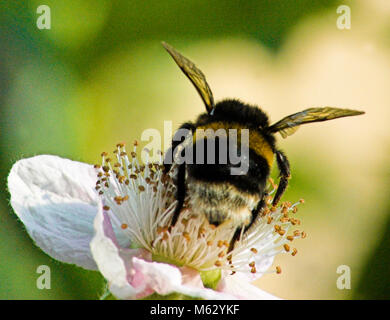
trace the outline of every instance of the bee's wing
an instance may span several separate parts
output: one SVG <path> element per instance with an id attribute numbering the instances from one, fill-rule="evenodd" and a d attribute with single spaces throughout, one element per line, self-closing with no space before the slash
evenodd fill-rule
<path id="1" fill-rule="evenodd" d="M 178 52 L 170 45 L 164 42 L 161 43 L 175 61 L 180 68 L 193 84 L 201 97 L 206 107 L 208 113 L 212 112 L 214 105 L 214 100 L 212 92 L 210 88 L 202 71 L 197 68 L 193 62 L 186 58 Z"/>
<path id="2" fill-rule="evenodd" d="M 268 128 L 268 131 L 272 133 L 279 132 L 283 138 L 291 135 L 297 131 L 300 125 L 307 123 L 325 121 L 334 119 L 342 117 L 353 116 L 357 115 L 364 114 L 364 112 L 355 110 L 343 109 L 328 107 L 321 108 L 310 108 L 305 110 L 288 116 L 279 121 Z"/>

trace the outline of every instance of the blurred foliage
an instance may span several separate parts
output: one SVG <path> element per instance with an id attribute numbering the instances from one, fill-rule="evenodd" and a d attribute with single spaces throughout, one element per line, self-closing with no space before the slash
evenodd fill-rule
<path id="1" fill-rule="evenodd" d="M 358 281 L 358 286 L 354 294 L 354 299 L 384 299 L 388 300 L 390 296 L 390 286 L 389 282 L 390 276 L 390 231 L 390 202 L 388 205 L 387 221 L 383 223 L 379 232 L 381 235 L 378 239 L 372 251 L 366 259 L 361 277 Z"/>
<path id="2" fill-rule="evenodd" d="M 248 39 L 264 46 L 271 56 L 278 56 L 291 32 L 305 19 L 313 19 L 334 10 L 340 1 L 308 0 L 204 1 L 124 1 L 93 0 L 73 1 L 50 0 L 43 2 L 51 8 L 52 30 L 39 30 L 36 26 L 36 8 L 42 3 L 38 0 L 22 1 L 0 1 L 0 243 L 0 299 L 95 299 L 102 295 L 104 284 L 101 274 L 56 262 L 36 248 L 9 206 L 6 185 L 6 177 L 13 163 L 20 158 L 42 153 L 49 153 L 87 162 L 98 161 L 99 151 L 114 146 L 116 142 L 139 137 L 143 129 L 161 126 L 162 120 L 173 118 L 175 126 L 189 115 L 188 111 L 175 109 L 170 105 L 173 100 L 182 98 L 180 89 L 189 90 L 184 82 L 165 74 L 168 67 L 175 72 L 170 61 L 159 46 L 161 39 L 181 48 L 200 41 L 212 43 L 224 38 Z M 294 177 L 286 198 L 297 199 L 303 194 L 309 194 L 313 203 L 322 198 L 331 198 L 341 187 L 328 188 L 336 179 L 318 168 L 329 163 L 320 156 L 300 155 L 303 147 L 296 150 L 293 157 Z M 52 271 L 52 290 L 38 290 L 35 283 L 37 278 L 36 268 L 43 264 L 50 266 Z M 383 262 L 383 274 L 388 270 L 388 236 L 386 232 L 373 261 Z M 389 297 L 385 290 L 375 292 L 362 279 L 360 298 Z M 321 213 L 307 218 L 317 224 L 324 219 L 325 205 L 334 206 L 322 203 L 318 206 L 308 204 L 306 209 Z M 367 281 L 371 281 L 372 267 L 368 265 L 366 273 Z M 312 296 L 330 297 L 319 290 L 318 294 L 311 292 Z M 170 83 L 174 81 L 178 91 L 172 93 Z M 378 288 L 376 280 L 372 280 L 372 288 Z M 306 165 L 313 162 L 319 163 L 317 167 Z"/>

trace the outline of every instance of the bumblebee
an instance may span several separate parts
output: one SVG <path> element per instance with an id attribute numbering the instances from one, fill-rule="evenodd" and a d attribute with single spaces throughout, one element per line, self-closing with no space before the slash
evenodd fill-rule
<path id="1" fill-rule="evenodd" d="M 193 151 L 193 156 L 178 164 L 175 179 L 177 205 L 171 223 L 171 227 L 175 225 L 188 196 L 189 206 L 204 213 L 209 223 L 217 226 L 226 221 L 232 221 L 237 228 L 230 244 L 230 252 L 234 247 L 234 243 L 253 225 L 266 205 L 266 184 L 275 158 L 280 174 L 280 180 L 272 204 L 276 207 L 288 185 L 291 175 L 289 162 L 285 154 L 277 148 L 275 134 L 279 133 L 284 138 L 293 134 L 303 124 L 330 120 L 343 117 L 365 114 L 361 111 L 328 107 L 310 108 L 288 116 L 271 125 L 267 116 L 259 107 L 250 105 L 235 99 L 225 99 L 215 104 L 212 92 L 203 73 L 188 59 L 182 55 L 166 42 L 161 43 L 183 72 L 192 83 L 199 94 L 206 108 L 206 112 L 199 115 L 195 122 L 187 122 L 182 125 L 177 132 L 187 130 L 188 135 L 175 134 L 171 146 L 165 154 L 164 163 L 165 172 L 168 172 L 179 155 L 183 155 L 185 148 L 191 145 L 194 150 L 198 150 L 203 150 L 204 155 L 211 150 L 203 147 L 199 149 L 195 147 L 208 138 L 197 134 L 199 129 L 208 130 L 235 129 L 241 132 L 245 129 L 249 132 L 247 165 L 247 171 L 243 174 L 231 175 L 231 169 L 237 165 L 229 159 L 223 163 L 207 163 L 194 161 L 197 152 Z M 212 150 L 218 159 L 220 155 L 217 142 Z M 243 142 L 237 138 L 235 148 L 241 150 Z"/>

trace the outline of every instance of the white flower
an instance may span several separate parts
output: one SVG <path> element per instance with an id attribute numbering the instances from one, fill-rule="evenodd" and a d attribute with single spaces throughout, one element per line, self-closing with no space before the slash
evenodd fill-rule
<path id="1" fill-rule="evenodd" d="M 228 221 L 217 227 L 210 225 L 202 213 L 185 206 L 174 228 L 169 226 L 176 203 L 174 197 L 175 189 L 171 176 L 163 175 L 161 162 L 140 165 L 136 157 L 135 147 L 129 158 L 123 145 L 118 143 L 114 162 L 103 153 L 103 164 L 94 166 L 49 155 L 43 155 L 21 160 L 14 164 L 8 178 L 8 184 L 13 209 L 24 224 L 29 234 L 40 248 L 57 260 L 78 265 L 86 269 L 99 270 L 108 281 L 110 291 L 117 297 L 123 299 L 143 298 L 155 293 L 162 295 L 177 293 L 192 297 L 207 299 L 272 299 L 276 298 L 249 283 L 268 271 L 276 254 L 283 252 L 295 255 L 297 251 L 288 244 L 295 238 L 304 237 L 306 233 L 295 230 L 288 234 L 292 226 L 300 223 L 288 215 L 297 211 L 296 204 L 285 203 L 279 208 L 267 208 L 258 221 L 236 244 L 232 251 L 228 252 L 229 243 L 235 229 Z M 276 267 L 276 272 L 280 273 L 280 267 Z"/>

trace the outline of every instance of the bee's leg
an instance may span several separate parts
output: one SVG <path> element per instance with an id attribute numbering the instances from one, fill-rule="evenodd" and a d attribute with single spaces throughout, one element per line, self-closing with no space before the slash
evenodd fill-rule
<path id="1" fill-rule="evenodd" d="M 171 227 L 175 226 L 181 211 L 183 207 L 186 193 L 185 177 L 185 173 L 186 169 L 185 163 L 179 165 L 177 174 L 176 179 L 176 194 L 177 204 L 171 220 Z"/>
<path id="2" fill-rule="evenodd" d="M 171 147 L 166 151 L 164 159 L 164 173 L 168 173 L 170 170 L 174 161 L 175 154 L 176 148 L 185 140 L 185 136 L 184 138 L 182 134 L 183 133 L 178 130 L 183 129 L 191 130 L 192 134 L 195 130 L 195 125 L 190 122 L 186 122 L 177 130 L 173 138 Z"/>
<path id="3" fill-rule="evenodd" d="M 175 226 L 178 219 L 180 213 L 183 207 L 186 193 L 185 175 L 186 169 L 186 164 L 185 163 L 178 165 L 177 173 L 174 178 L 174 182 L 176 186 L 176 195 L 177 205 L 173 214 L 171 223 L 171 227 Z M 174 162 L 175 156 L 178 151 L 177 148 L 180 144 L 184 142 L 186 137 L 184 134 L 185 132 L 179 130 L 187 130 L 191 130 L 192 134 L 195 130 L 195 126 L 191 122 L 187 122 L 182 125 L 176 132 L 172 141 L 172 145 L 167 151 L 164 158 L 164 173 L 167 174 L 171 169 Z M 184 152 L 184 150 L 181 151 Z"/>
<path id="4" fill-rule="evenodd" d="M 250 223 L 246 226 L 245 227 L 243 234 L 245 234 L 251 227 L 256 221 L 260 213 L 265 208 L 266 204 L 266 199 L 268 195 L 267 193 L 264 193 L 261 200 L 260 200 L 256 206 L 252 211 L 252 217 Z M 240 239 L 241 231 L 242 233 L 242 228 L 237 228 L 230 242 L 229 246 L 228 253 L 232 251 L 234 248 L 235 243 Z"/>
<path id="5" fill-rule="evenodd" d="M 229 245 L 228 252 L 229 253 L 234 249 L 235 243 L 240 239 L 241 231 L 242 233 L 242 228 L 237 228 L 231 240 Z"/>
<path id="6" fill-rule="evenodd" d="M 278 167 L 280 172 L 280 178 L 278 187 L 272 203 L 273 206 L 276 207 L 286 189 L 288 184 L 288 180 L 291 176 L 290 171 L 290 167 L 289 162 L 287 158 L 284 154 L 284 153 L 278 150 L 275 154 L 276 154 L 276 158 Z"/>

